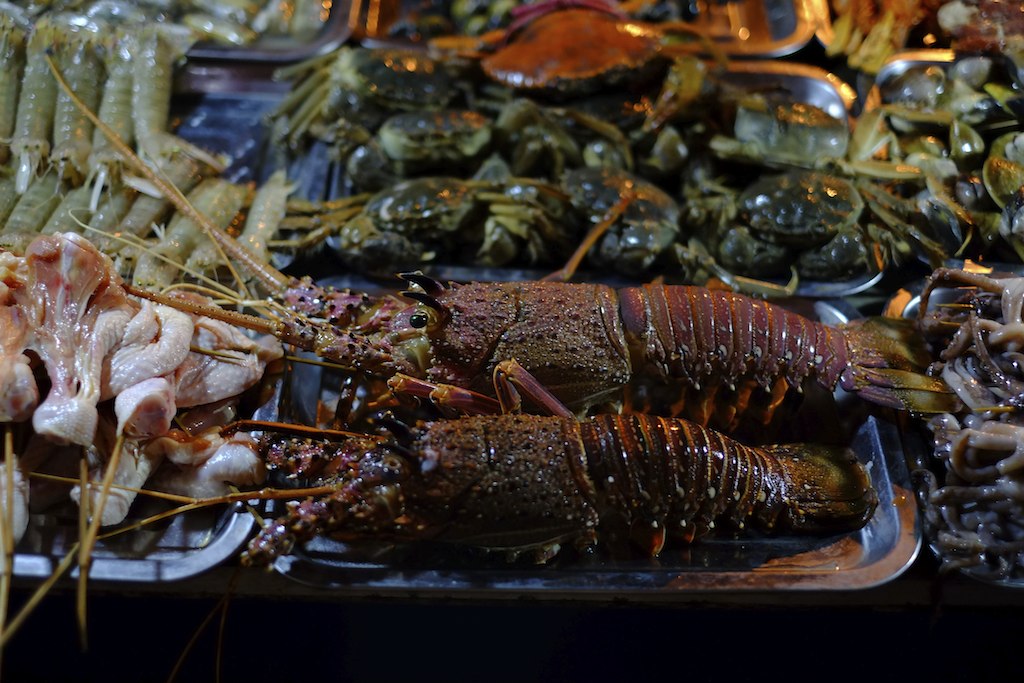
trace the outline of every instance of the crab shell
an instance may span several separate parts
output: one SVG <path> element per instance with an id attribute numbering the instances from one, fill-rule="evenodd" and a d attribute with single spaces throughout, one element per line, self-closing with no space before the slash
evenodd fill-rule
<path id="1" fill-rule="evenodd" d="M 572 96 L 590 93 L 606 85 L 615 85 L 626 79 L 635 80 L 644 77 L 647 70 L 654 71 L 660 60 L 654 59 L 660 52 L 661 35 L 649 27 L 602 12 L 581 8 L 569 8 L 541 15 L 529 23 L 512 37 L 511 42 L 481 60 L 481 67 L 490 78 L 508 87 L 523 90 L 540 90 Z"/>

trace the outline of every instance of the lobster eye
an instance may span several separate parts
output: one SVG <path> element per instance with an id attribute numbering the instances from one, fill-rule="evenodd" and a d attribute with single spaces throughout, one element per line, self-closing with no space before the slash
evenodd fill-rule
<path id="1" fill-rule="evenodd" d="M 429 315 L 425 312 L 420 311 L 412 314 L 409 319 L 411 327 L 419 329 L 426 327 L 429 322 Z"/>

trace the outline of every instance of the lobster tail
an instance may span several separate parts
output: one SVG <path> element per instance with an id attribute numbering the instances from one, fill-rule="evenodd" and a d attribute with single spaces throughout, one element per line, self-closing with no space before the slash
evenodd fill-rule
<path id="1" fill-rule="evenodd" d="M 925 341 L 914 320 L 876 316 L 849 323 L 842 327 L 847 339 L 849 362 L 840 379 L 840 386 L 870 402 L 919 415 L 954 412 L 962 406 L 959 400 L 942 379 L 925 374 L 932 358 Z"/>
<path id="2" fill-rule="evenodd" d="M 868 472 L 850 449 L 811 444 L 765 446 L 766 451 L 775 457 L 781 477 L 786 482 L 782 496 L 787 506 L 776 522 L 778 526 L 798 531 L 819 533 L 844 532 L 861 527 L 869 519 L 878 503 L 878 496 L 871 483 Z"/>

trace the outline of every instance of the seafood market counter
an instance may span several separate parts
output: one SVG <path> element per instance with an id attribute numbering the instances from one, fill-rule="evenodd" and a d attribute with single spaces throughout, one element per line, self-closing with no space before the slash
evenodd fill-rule
<path id="1" fill-rule="evenodd" d="M 568 261 L 584 232 L 601 240 L 600 257 L 585 266 L 628 281 L 654 279 L 653 265 L 686 282 L 716 278 L 763 293 L 798 295 L 790 304 L 818 323 L 843 323 L 878 312 L 893 291 L 985 242 L 987 263 L 1024 256 L 1018 234 L 997 240 L 1003 206 L 1024 206 L 1019 70 L 1005 74 L 986 60 L 957 62 L 953 50 L 873 55 L 873 73 L 858 70 L 847 23 L 830 24 L 838 1 L 649 3 L 691 8 L 693 30 L 631 45 L 641 56 L 635 75 L 665 71 L 665 87 L 643 81 L 630 99 L 579 98 L 579 112 L 561 105 L 591 80 L 555 74 L 546 106 L 498 89 L 497 71 L 474 86 L 463 55 L 446 65 L 377 48 L 424 36 L 439 18 L 410 12 L 394 19 L 392 33 L 373 31 L 390 10 L 450 3 L 312 3 L 305 39 L 265 36 L 248 51 L 190 42 L 167 120 L 136 123 L 144 156 L 188 150 L 198 158 L 168 172 L 204 212 L 223 215 L 225 228 L 259 227 L 260 210 L 281 202 L 274 238 L 239 234 L 274 247 L 266 267 L 319 278 L 344 272 L 392 273 L 442 253 L 474 253 L 482 262 L 550 269 Z M 0 580 L 0 675 L 11 681 L 401 680 L 490 681 L 646 680 L 671 669 L 691 680 L 823 679 L 833 681 L 896 680 L 1017 680 L 1024 667 L 1024 579 L 985 582 L 968 570 L 943 572 L 913 490 L 929 455 L 889 412 L 837 403 L 791 423 L 851 443 L 873 502 L 866 524 L 833 536 L 746 535 L 708 539 L 649 558 L 627 557 L 565 550 L 545 566 L 418 546 L 418 553 L 369 537 L 362 545 L 318 537 L 270 558 L 272 569 L 241 567 L 240 554 L 256 531 L 256 518 L 279 519 L 283 503 L 225 494 L 213 505 L 167 517 L 168 500 L 140 498 L 126 523 L 109 534 L 83 533 L 84 516 L 67 500 L 35 517 Z M 27 197 L 3 226 L 9 245 L 79 230 L 83 187 L 70 188 L 51 219 L 34 210 L 53 194 L 53 175 L 31 179 L 36 139 L 5 147 L 21 164 L 3 179 Z M 314 424 L 323 408 L 359 398 L 345 383 L 330 389 L 322 363 L 238 400 L 248 418 Z M 96 234 L 136 234 L 160 250 L 189 241 L 163 238 L 186 220 L 140 220 L 126 205 L 151 207 L 153 200 L 121 180 L 88 226 Z M 161 258 L 220 282 L 223 266 L 198 249 L 127 258 L 131 280 L 154 290 L 172 286 L 178 269 L 154 266 Z M 946 81 L 963 83 L 962 101 L 980 103 L 972 125 L 927 108 Z M 818 224 L 793 228 L 784 217 L 823 191 L 839 199 Z M 954 197 L 904 168 L 909 157 L 959 179 Z M 406 278 L 415 302 L 438 311 L 441 285 L 422 274 Z M 831 175 L 794 169 L 755 180 L 754 169 L 786 169 L 824 148 Z M 573 35 L 568 17 L 594 29 L 619 21 L 607 12 L 564 12 L 558 35 Z M 406 108 L 469 106 L 471 99 L 487 109 L 425 120 L 407 116 Z M 172 54 L 152 92 L 154 112 L 171 96 Z M 986 287 L 979 307 L 943 300 L 948 310 L 997 311 L 995 286 Z M 487 280 L 478 264 L 451 264 L 464 276 L 431 274 L 439 280 Z M 94 536 L 87 584 L 78 582 L 79 543 Z M 619 68 L 600 50 L 590 55 L 609 84 L 617 81 Z M 938 127 L 962 158 L 934 161 Z M 740 490 L 700 485 L 711 499 L 740 501 Z M 420 128 L 445 145 L 420 160 Z M 642 251 L 619 248 L 636 238 L 636 219 L 646 216 Z M 410 331 L 435 323 L 425 309 L 408 315 Z M 601 171 L 605 166 L 642 170 L 654 180 Z M 794 137 L 760 144 L 800 118 Z M 110 160 L 88 170 L 90 178 L 118 172 Z M 946 533 L 953 563 L 964 538 Z M 1001 374 L 1022 367 L 1014 347 Z M 862 157 L 875 135 L 887 150 Z M 139 45 L 159 56 L 157 32 Z M 466 231 L 467 215 L 493 227 Z M 712 69 L 705 50 L 731 62 Z M 657 65 L 674 41 L 676 61 Z M 1020 330 L 1020 320 L 1000 318 L 997 324 Z M 1008 134 L 1004 152 L 985 149 Z M 422 210 L 420 189 L 436 201 Z M 608 548 L 626 536 L 612 528 Z M 459 171 L 453 184 L 435 174 Z M 816 355 L 811 341 L 795 355 Z M 1003 347 L 979 348 L 984 360 Z M 971 202 L 972 218 L 953 199 Z M 58 169 L 72 163 L 54 152 Z"/>

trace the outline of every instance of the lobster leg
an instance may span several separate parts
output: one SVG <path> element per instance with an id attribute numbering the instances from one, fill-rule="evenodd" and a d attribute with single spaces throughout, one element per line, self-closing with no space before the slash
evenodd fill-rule
<path id="1" fill-rule="evenodd" d="M 519 397 L 524 394 L 545 414 L 571 418 L 575 418 L 575 414 L 533 375 L 515 360 L 501 361 L 496 365 L 492 376 L 496 392 L 503 407 L 503 412 L 511 412 L 505 408 L 518 408 L 521 402 Z"/>
<path id="2" fill-rule="evenodd" d="M 427 400 L 442 408 L 449 408 L 462 415 L 493 415 L 503 412 L 501 404 L 496 400 L 483 394 L 449 384 L 434 383 L 399 373 L 388 379 L 387 383 L 390 390 L 397 395 L 415 396 Z"/>
<path id="3" fill-rule="evenodd" d="M 492 377 L 497 400 L 483 394 L 449 384 L 431 382 L 399 373 L 388 380 L 388 387 L 396 394 L 414 396 L 428 400 L 442 408 L 449 408 L 462 415 L 491 415 L 520 413 L 524 394 L 543 414 L 575 419 L 575 414 L 535 377 L 515 360 L 508 360 L 496 364 Z"/>

